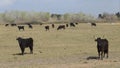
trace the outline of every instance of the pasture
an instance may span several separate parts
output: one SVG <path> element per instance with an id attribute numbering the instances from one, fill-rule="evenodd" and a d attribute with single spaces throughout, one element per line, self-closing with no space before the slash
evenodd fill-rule
<path id="1" fill-rule="evenodd" d="M 77 27 L 69 27 L 64 30 L 57 30 L 57 28 L 58 24 L 55 24 L 55 28 L 51 28 L 53 27 L 49 24 L 46 24 L 48 25 L 50 25 L 50 30 L 48 31 L 46 31 L 44 27 L 46 25 L 33 25 L 33 29 L 30 29 L 26 24 L 25 27 L 25 31 L 19 31 L 17 27 L 16 26 L 12 27 L 11 26 L 5 27 L 4 25 L 0 25 L 0 67 L 3 68 L 119 68 L 120 66 L 120 24 L 113 24 L 101 23 L 103 24 L 98 23 L 96 27 L 94 27 L 89 24 L 82 23 L 77 25 L 75 26 Z M 104 58 L 104 60 L 98 60 L 97 57 L 98 57 L 96 45 L 95 38 L 99 37 L 103 37 L 103 34 L 105 39 L 106 37 L 109 41 L 109 57 L 108 59 Z M 19 47 L 18 43 L 16 39 L 18 37 L 25 37 L 23 38 L 32 37 L 34 40 L 34 45 L 33 54 L 29 54 L 29 48 L 26 48 L 25 52 L 26 54 L 22 56 L 21 54 L 20 56 L 21 51 Z"/>

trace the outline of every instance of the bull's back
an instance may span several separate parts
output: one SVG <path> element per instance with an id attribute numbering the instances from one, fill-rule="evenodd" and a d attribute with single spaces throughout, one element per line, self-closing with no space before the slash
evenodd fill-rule
<path id="1" fill-rule="evenodd" d="M 101 45 L 104 50 L 108 50 L 108 45 L 109 47 L 108 40 L 104 39 L 103 38 L 102 43 Z"/>
<path id="2" fill-rule="evenodd" d="M 27 41 L 25 42 L 29 43 L 33 43 L 33 39 L 31 38 L 29 38 L 25 40 Z"/>

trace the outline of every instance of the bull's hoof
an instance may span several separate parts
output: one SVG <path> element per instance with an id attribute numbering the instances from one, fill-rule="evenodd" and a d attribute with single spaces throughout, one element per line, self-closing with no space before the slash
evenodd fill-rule
<path id="1" fill-rule="evenodd" d="M 33 52 L 30 52 L 30 54 L 33 54 Z"/>

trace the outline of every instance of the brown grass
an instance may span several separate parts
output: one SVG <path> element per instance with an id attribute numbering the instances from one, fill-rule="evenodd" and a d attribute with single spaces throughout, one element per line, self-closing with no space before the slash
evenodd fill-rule
<path id="1" fill-rule="evenodd" d="M 119 68 L 120 66 L 120 53 L 119 55 L 120 49 L 119 41 L 120 35 L 120 24 L 108 24 L 104 23 L 106 24 L 97 24 L 97 27 L 91 27 L 90 24 L 80 24 L 76 27 L 74 28 L 70 27 L 65 29 L 67 30 L 63 30 L 57 31 L 56 29 L 58 25 L 57 23 L 55 29 L 50 29 L 50 31 L 45 31 L 44 27 L 45 25 L 49 25 L 51 24 L 46 24 L 41 26 L 39 25 L 33 25 L 33 29 L 29 29 L 28 26 L 25 26 L 25 31 L 20 31 L 16 28 L 18 27 L 10 27 L 12 26 L 5 27 L 4 25 L 0 25 L 0 67 L 3 68 Z M 109 57 L 108 59 L 104 58 L 104 60 L 97 60 L 97 53 L 96 46 L 96 42 L 94 41 L 95 37 L 103 37 L 103 36 L 109 40 Z M 25 50 L 26 54 L 23 56 L 18 54 L 21 52 L 16 39 L 16 38 L 20 36 L 25 38 L 28 37 L 32 37 L 34 40 L 34 54 L 29 54 L 29 49 L 27 49 Z M 89 58 L 89 60 L 86 59 Z"/>

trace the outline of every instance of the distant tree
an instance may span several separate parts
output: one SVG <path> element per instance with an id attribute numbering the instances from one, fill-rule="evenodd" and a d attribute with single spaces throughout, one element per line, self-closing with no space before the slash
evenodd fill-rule
<path id="1" fill-rule="evenodd" d="M 98 14 L 98 18 L 103 19 L 104 18 L 102 14 Z"/>
<path id="2" fill-rule="evenodd" d="M 104 13 L 100 15 L 99 13 L 99 15 L 100 19 L 102 16 L 102 19 L 106 22 L 113 22 L 117 20 L 117 16 L 116 15 L 105 12 Z"/>
<path id="3" fill-rule="evenodd" d="M 48 12 L 37 12 L 31 11 L 33 12 L 27 12 L 25 16 L 22 17 L 24 18 L 28 21 L 36 23 L 41 22 L 45 22 L 49 21 L 50 15 Z M 24 15 L 24 14 L 23 13 L 23 15 Z"/>
<path id="4" fill-rule="evenodd" d="M 15 19 L 16 19 L 15 15 L 11 12 L 5 11 L 7 12 L 4 12 L 2 16 L 4 21 L 8 23 L 14 23 Z"/>
<path id="5" fill-rule="evenodd" d="M 116 15 L 119 19 L 120 17 L 120 12 L 117 12 Z"/>
<path id="6" fill-rule="evenodd" d="M 41 21 L 45 22 L 49 21 L 50 17 L 50 13 L 46 12 L 42 12 L 41 11 L 40 16 Z"/>
<path id="7" fill-rule="evenodd" d="M 79 13 L 73 13 L 75 14 L 72 13 L 68 15 L 69 21 L 72 22 L 89 22 L 94 20 L 94 17 L 90 15 L 85 14 L 81 12 Z"/>
<path id="8" fill-rule="evenodd" d="M 51 14 L 51 18 L 53 18 L 57 20 L 61 20 L 62 19 L 62 15 L 60 14 Z"/>
<path id="9" fill-rule="evenodd" d="M 76 13 L 72 13 L 58 14 L 51 14 L 48 12 L 40 12 L 30 11 L 31 12 L 24 11 L 18 11 L 14 10 L 16 11 L 7 11 L 1 14 L 0 15 L 0 20 L 2 20 L 8 23 L 8 22 L 11 23 L 26 23 L 31 22 L 32 23 L 47 22 L 64 22 L 62 23 L 67 22 L 65 23 L 70 22 L 88 22 L 96 20 L 95 19 L 92 15 L 83 13 L 82 12 Z M 107 19 L 107 15 L 106 14 L 102 14 L 98 16 L 101 17 L 106 17 Z"/>

